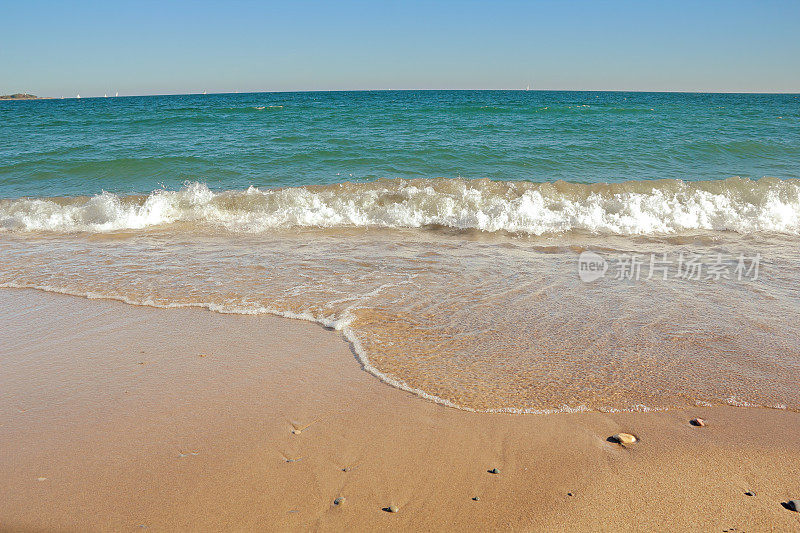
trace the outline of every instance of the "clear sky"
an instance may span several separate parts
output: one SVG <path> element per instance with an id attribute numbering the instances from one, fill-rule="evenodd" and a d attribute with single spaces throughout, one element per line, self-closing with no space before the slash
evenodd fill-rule
<path id="1" fill-rule="evenodd" d="M 508 88 L 565 89 L 800 92 L 800 0 L 722 1 L 693 0 L 637 1 L 360 1 L 353 0 L 256 2 L 158 1 L 114 2 L 0 0 L 0 94 L 23 91 L 46 96 L 164 93 L 352 89 Z"/>

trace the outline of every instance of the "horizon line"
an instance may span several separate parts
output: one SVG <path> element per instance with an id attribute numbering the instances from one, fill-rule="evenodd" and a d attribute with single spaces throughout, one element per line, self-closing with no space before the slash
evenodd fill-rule
<path id="1" fill-rule="evenodd" d="M 632 89 L 515 89 L 508 88 L 500 89 L 443 88 L 439 89 L 415 89 L 411 88 L 395 89 L 378 89 L 312 89 L 278 90 L 237 91 L 201 92 L 151 93 L 127 94 L 116 96 L 101 95 L 79 96 L 79 92 L 74 96 L 38 96 L 26 91 L 4 95 L 25 94 L 37 97 L 33 99 L 5 99 L 0 101 L 18 101 L 84 99 L 97 99 L 129 97 L 187 96 L 200 96 L 246 94 L 319 93 L 354 92 L 576 92 L 611 93 L 630 93 L 693 94 L 722 94 L 777 95 L 800 95 L 800 91 L 718 91 L 696 90 L 654 90 Z"/>

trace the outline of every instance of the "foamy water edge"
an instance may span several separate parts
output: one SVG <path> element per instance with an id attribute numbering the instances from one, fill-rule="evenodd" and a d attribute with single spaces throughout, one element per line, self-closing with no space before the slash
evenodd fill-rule
<path id="1" fill-rule="evenodd" d="M 549 409 L 518 409 L 514 408 L 478 409 L 462 406 L 448 400 L 411 386 L 380 371 L 372 365 L 357 335 L 349 326 L 349 316 L 341 319 L 315 317 L 310 314 L 282 311 L 261 306 L 251 309 L 234 309 L 212 303 L 179 303 L 161 304 L 151 301 L 138 301 L 123 297 L 89 292 L 82 292 L 54 287 L 3 282 L 0 289 L 24 289 L 84 298 L 90 300 L 102 300 L 115 301 L 134 306 L 164 309 L 193 308 L 202 309 L 222 314 L 249 315 L 271 315 L 285 318 L 310 322 L 338 331 L 351 346 L 363 369 L 386 384 L 443 406 L 469 412 L 479 413 L 547 415 L 551 414 L 597 412 L 608 413 L 631 412 L 653 412 L 668 411 L 672 409 L 668 407 L 652 407 L 637 403 L 629 408 L 602 408 L 590 409 L 583 405 L 574 407 L 565 405 L 559 408 Z M 715 403 L 701 400 L 695 400 L 696 407 L 710 407 L 726 405 L 742 408 L 762 408 L 782 410 L 793 410 L 782 404 L 774 405 L 763 405 L 740 400 L 732 396 L 723 402 L 719 401 Z"/>
<path id="2" fill-rule="evenodd" d="M 211 191 L 205 184 L 188 181 L 180 191 L 156 190 L 145 196 L 120 196 L 107 192 L 90 197 L 0 199 L 0 231 L 103 232 L 164 227 L 175 223 L 234 232 L 258 233 L 287 228 L 338 228 L 342 227 L 411 228 L 438 226 L 459 229 L 539 235 L 577 231 L 623 235 L 667 234 L 696 230 L 731 231 L 743 234 L 765 232 L 800 235 L 800 179 L 732 179 L 712 181 L 653 180 L 606 184 L 503 182 L 484 180 L 447 179 L 383 180 L 371 182 L 261 190 L 253 187 L 243 190 Z"/>

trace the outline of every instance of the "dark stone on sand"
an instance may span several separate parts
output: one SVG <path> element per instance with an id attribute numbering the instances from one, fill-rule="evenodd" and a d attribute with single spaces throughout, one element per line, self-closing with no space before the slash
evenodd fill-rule
<path id="1" fill-rule="evenodd" d="M 746 491 L 744 494 L 748 496 L 755 496 L 755 493 L 752 491 Z"/>
<path id="2" fill-rule="evenodd" d="M 480 501 L 480 497 L 478 496 L 476 496 L 471 499 L 474 501 Z"/>
<path id="3" fill-rule="evenodd" d="M 573 493 L 572 492 L 568 492 L 567 495 L 568 496 L 572 497 L 573 495 Z"/>
<path id="4" fill-rule="evenodd" d="M 790 500 L 781 504 L 787 509 L 791 511 L 798 512 L 800 512 L 800 500 Z"/>
<path id="5" fill-rule="evenodd" d="M 346 499 L 343 497 L 338 497 L 333 501 L 334 505 L 342 505 L 345 501 Z"/>
<path id="6" fill-rule="evenodd" d="M 498 474 L 500 473 L 499 469 L 495 468 L 493 468 L 487 471 L 490 473 L 493 474 Z"/>
<path id="7" fill-rule="evenodd" d="M 394 505 L 391 505 L 383 509 L 385 511 L 391 513 L 396 513 L 400 510 L 399 509 L 398 507 Z"/>
<path id="8" fill-rule="evenodd" d="M 694 418 L 690 420 L 690 424 L 697 427 L 703 427 L 707 424 L 706 423 L 703 419 L 698 417 L 699 418 Z"/>

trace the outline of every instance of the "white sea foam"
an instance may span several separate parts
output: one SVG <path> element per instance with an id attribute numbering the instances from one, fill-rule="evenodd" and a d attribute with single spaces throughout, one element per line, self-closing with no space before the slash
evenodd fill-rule
<path id="1" fill-rule="evenodd" d="M 201 183 L 189 183 L 179 191 L 156 190 L 147 196 L 121 197 L 107 192 L 88 198 L 28 198 L 0 201 L 0 227 L 9 230 L 66 232 L 83 231 L 100 232 L 125 229 L 139 229 L 180 222 L 204 225 L 235 231 L 258 232 L 291 227 L 375 227 L 394 228 L 436 226 L 492 232 L 505 231 L 539 235 L 577 230 L 626 235 L 668 233 L 695 230 L 714 230 L 747 233 L 757 232 L 800 233 L 800 181 L 765 178 L 757 181 L 735 178 L 720 181 L 690 182 L 668 180 L 586 185 L 561 182 L 547 184 L 493 182 L 486 180 L 382 180 L 370 183 L 260 190 L 256 188 L 214 192 Z"/>

